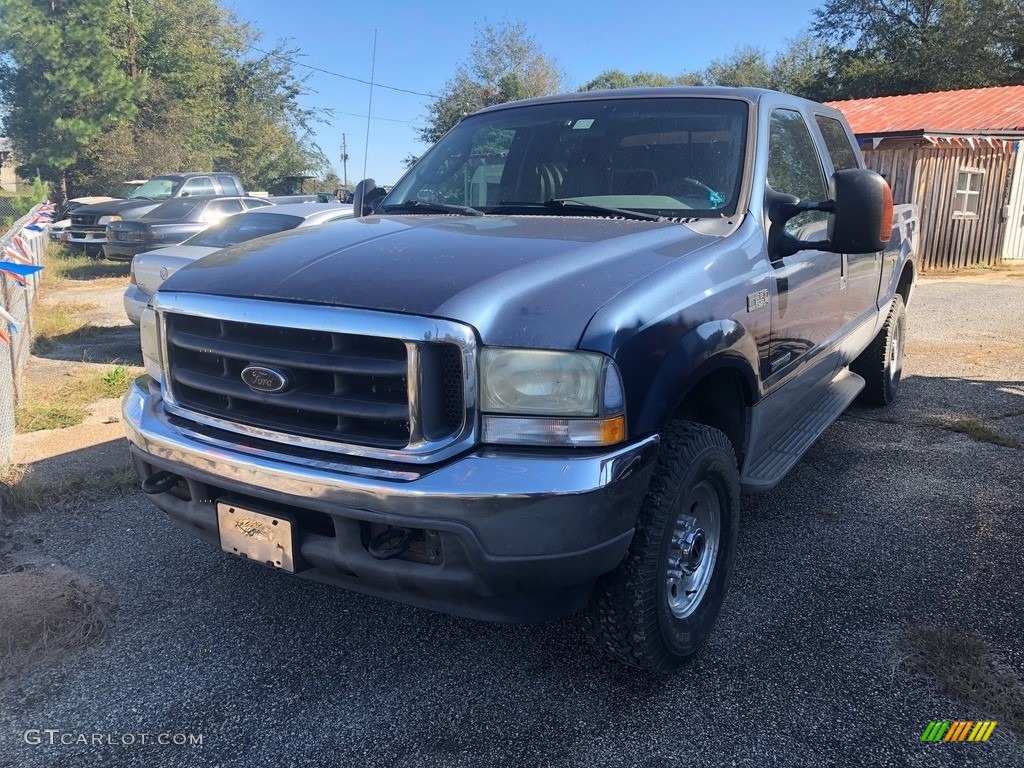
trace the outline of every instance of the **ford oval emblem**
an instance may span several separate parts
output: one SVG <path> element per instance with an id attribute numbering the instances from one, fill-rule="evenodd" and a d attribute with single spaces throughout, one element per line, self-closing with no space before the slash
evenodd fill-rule
<path id="1" fill-rule="evenodd" d="M 262 393 L 280 393 L 287 389 L 291 382 L 289 372 L 262 365 L 249 365 L 241 371 L 241 379 L 254 391 Z"/>

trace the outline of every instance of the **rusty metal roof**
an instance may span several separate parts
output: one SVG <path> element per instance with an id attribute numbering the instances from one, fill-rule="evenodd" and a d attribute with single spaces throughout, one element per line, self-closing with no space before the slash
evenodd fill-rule
<path id="1" fill-rule="evenodd" d="M 830 102 L 826 104 L 842 111 L 850 123 L 854 133 L 860 137 L 898 134 L 931 133 L 998 136 L 1003 135 L 1014 136 L 1024 132 L 1024 85 L 1009 86 L 905 95 Z"/>

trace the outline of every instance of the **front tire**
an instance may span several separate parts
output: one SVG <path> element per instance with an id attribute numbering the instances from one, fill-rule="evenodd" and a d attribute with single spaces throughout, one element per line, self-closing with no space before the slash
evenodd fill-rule
<path id="1" fill-rule="evenodd" d="M 906 313 L 904 301 L 900 294 L 895 294 L 885 323 L 869 346 L 850 366 L 851 370 L 865 379 L 865 387 L 859 397 L 860 402 L 867 405 L 880 406 L 889 405 L 896 397 L 900 384 L 904 358 L 904 347 L 906 335 Z"/>
<path id="2" fill-rule="evenodd" d="M 626 557 L 614 571 L 599 579 L 585 617 L 588 635 L 602 653 L 622 663 L 665 674 L 678 670 L 708 639 L 723 604 L 733 566 L 739 518 L 739 479 L 733 446 L 723 433 L 708 426 L 677 420 L 666 428 L 652 481 L 637 522 L 634 537 Z"/>

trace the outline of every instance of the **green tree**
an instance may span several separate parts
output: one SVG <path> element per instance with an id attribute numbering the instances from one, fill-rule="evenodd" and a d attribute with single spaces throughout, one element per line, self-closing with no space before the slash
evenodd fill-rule
<path id="1" fill-rule="evenodd" d="M 556 63 L 542 52 L 528 33 L 524 24 L 518 23 L 487 24 L 478 31 L 466 60 L 458 64 L 455 75 L 446 84 L 442 92 L 429 106 L 426 125 L 420 130 L 421 140 L 432 144 L 466 115 L 488 106 L 513 100 L 552 94 L 562 90 L 564 77 Z"/>
<path id="2" fill-rule="evenodd" d="M 105 131 L 134 116 L 146 82 L 145 75 L 133 78 L 127 73 L 121 53 L 113 44 L 107 21 L 111 0 L 0 0 L 0 49 L 5 53 L 0 60 L 0 97 L 5 107 L 4 128 L 31 175 L 37 170 L 46 179 L 55 183 L 59 199 L 67 197 L 67 174 L 88 147 L 102 137 Z"/>
<path id="3" fill-rule="evenodd" d="M 814 29 L 816 36 L 831 47 L 835 63 L 834 83 L 835 95 L 848 98 L 981 87 L 1024 82 L 1024 26 L 1021 0 L 827 0 L 818 11 Z"/>
<path id="4" fill-rule="evenodd" d="M 615 69 L 603 72 L 582 86 L 581 91 L 603 88 L 624 88 L 641 86 L 698 85 L 770 88 L 818 100 L 829 98 L 830 56 L 826 46 L 806 35 L 786 41 L 786 47 L 770 59 L 764 50 L 747 46 L 739 47 L 729 56 L 711 61 L 704 70 L 685 72 L 675 76 L 643 71 L 631 75 Z"/>
<path id="5" fill-rule="evenodd" d="M 691 72 L 672 77 L 663 74 L 646 71 L 629 74 L 617 69 L 612 69 L 603 72 L 580 87 L 579 91 L 588 91 L 602 89 L 617 89 L 633 87 L 656 87 L 676 85 L 704 85 L 704 75 L 700 72 Z"/>

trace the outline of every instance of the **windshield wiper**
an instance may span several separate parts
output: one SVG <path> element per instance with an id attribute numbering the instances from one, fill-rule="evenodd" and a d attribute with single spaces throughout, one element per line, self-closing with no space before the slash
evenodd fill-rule
<path id="1" fill-rule="evenodd" d="M 561 213 L 567 213 L 591 215 L 610 215 L 630 219 L 648 221 L 662 221 L 666 219 L 662 216 L 633 210 L 602 206 L 571 198 L 564 198 L 560 199 L 550 199 L 542 203 L 537 202 L 501 201 L 500 206 L 491 212 L 506 212 L 506 208 L 530 208 Z"/>
<path id="2" fill-rule="evenodd" d="M 415 212 L 454 213 L 471 216 L 484 216 L 483 212 L 472 207 L 413 199 L 400 203 L 387 205 L 382 207 L 381 212 L 385 213 L 402 211 Z"/>

